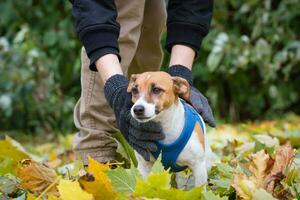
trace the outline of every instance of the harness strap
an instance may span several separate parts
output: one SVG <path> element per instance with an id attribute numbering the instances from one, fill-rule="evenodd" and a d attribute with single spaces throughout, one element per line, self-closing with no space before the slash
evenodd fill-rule
<path id="1" fill-rule="evenodd" d="M 181 171 L 187 168 L 187 166 L 181 166 L 177 164 L 176 163 L 177 159 L 179 155 L 182 151 L 190 138 L 193 132 L 195 125 L 197 121 L 199 122 L 204 133 L 205 129 L 204 124 L 202 120 L 199 116 L 197 112 L 183 100 L 181 100 L 182 103 L 184 107 L 185 115 L 185 122 L 184 127 L 180 135 L 177 139 L 177 140 L 170 144 L 164 144 L 158 141 L 157 146 L 158 148 L 156 152 L 152 152 L 153 156 L 157 159 L 160 153 L 162 154 L 162 163 L 165 168 L 166 169 L 171 168 L 171 171 L 176 172 Z"/>

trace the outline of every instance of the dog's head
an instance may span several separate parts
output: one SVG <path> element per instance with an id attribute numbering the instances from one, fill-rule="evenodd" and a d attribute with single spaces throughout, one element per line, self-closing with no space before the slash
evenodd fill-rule
<path id="1" fill-rule="evenodd" d="M 132 74 L 127 91 L 132 94 L 132 101 L 134 104 L 131 109 L 132 116 L 140 122 L 146 122 L 152 120 L 160 113 L 167 109 L 173 104 L 177 104 L 179 95 L 186 100 L 188 100 L 190 91 L 188 82 L 184 79 L 179 77 L 171 77 L 168 73 L 164 72 L 147 72 L 140 74 Z"/>

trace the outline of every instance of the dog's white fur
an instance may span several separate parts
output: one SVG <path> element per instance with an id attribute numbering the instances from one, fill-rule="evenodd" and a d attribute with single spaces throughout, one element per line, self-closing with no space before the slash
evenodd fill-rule
<path id="1" fill-rule="evenodd" d="M 185 120 L 185 116 L 183 104 L 179 101 L 176 106 L 175 102 L 168 108 L 155 115 L 155 105 L 147 102 L 142 96 L 136 101 L 131 110 L 131 114 L 138 120 L 142 123 L 152 120 L 158 122 L 162 125 L 163 132 L 166 137 L 161 142 L 166 144 L 173 143 L 180 135 L 184 126 Z M 204 147 L 199 141 L 196 130 L 193 132 L 189 140 L 186 145 L 182 151 L 179 155 L 177 161 L 178 165 L 187 166 L 191 169 L 193 174 L 195 178 L 195 185 L 198 186 L 207 183 L 207 174 L 210 169 L 213 158 L 213 154 L 206 136 L 206 131 L 204 126 Z M 152 157 L 150 162 L 145 161 L 142 156 L 135 152 L 138 162 L 138 169 L 144 178 L 148 176 L 154 163 L 154 158 Z M 145 112 L 150 119 L 144 120 L 140 120 L 134 115 L 133 109 L 135 105 L 143 105 L 145 109 Z M 203 125 L 204 123 L 200 115 Z"/>

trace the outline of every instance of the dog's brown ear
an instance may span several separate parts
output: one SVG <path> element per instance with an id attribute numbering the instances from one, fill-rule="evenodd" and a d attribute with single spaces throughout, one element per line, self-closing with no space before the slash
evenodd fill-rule
<path id="1" fill-rule="evenodd" d="M 127 92 L 130 93 L 131 92 L 136 80 L 137 80 L 137 79 L 139 75 L 140 74 L 132 74 L 130 78 L 130 80 L 128 85 Z"/>
<path id="2" fill-rule="evenodd" d="M 189 101 L 190 95 L 190 86 L 188 82 L 184 79 L 180 77 L 175 76 L 177 77 L 172 77 L 173 82 L 173 86 L 175 94 L 176 94 L 183 98 L 184 100 Z"/>

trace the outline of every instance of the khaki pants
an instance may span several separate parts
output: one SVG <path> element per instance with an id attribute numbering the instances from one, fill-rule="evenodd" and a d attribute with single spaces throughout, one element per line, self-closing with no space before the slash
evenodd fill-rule
<path id="1" fill-rule="evenodd" d="M 117 20 L 121 26 L 119 41 L 120 54 L 122 59 L 121 63 L 122 69 L 125 75 L 130 75 L 134 73 L 140 73 L 146 71 L 158 70 L 161 64 L 163 54 L 160 45 L 160 36 L 164 29 L 166 20 L 165 0 L 116 0 L 116 4 L 118 12 L 118 16 Z M 117 131 L 115 124 L 115 118 L 112 110 L 106 101 L 103 90 L 103 84 L 98 73 L 89 70 L 89 60 L 83 47 L 82 49 L 81 56 L 81 96 L 74 109 L 74 122 L 79 131 L 75 136 L 73 145 L 76 157 L 80 156 L 87 165 L 88 155 L 100 162 L 107 162 L 115 159 L 117 145 L 111 134 Z"/>

